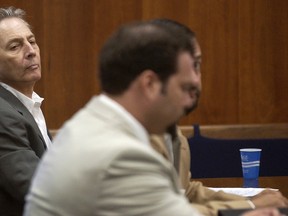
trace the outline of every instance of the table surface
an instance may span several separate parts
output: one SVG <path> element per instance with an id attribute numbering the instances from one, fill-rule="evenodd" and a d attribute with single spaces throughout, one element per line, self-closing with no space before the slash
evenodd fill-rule
<path id="1" fill-rule="evenodd" d="M 274 176 L 270 177 L 259 177 L 259 187 L 264 188 L 272 188 L 279 189 L 282 194 L 286 197 L 288 198 L 288 176 Z M 199 178 L 195 179 L 191 179 L 193 180 L 200 181 L 202 182 L 204 186 L 211 187 L 242 187 L 243 185 L 243 178 Z"/>

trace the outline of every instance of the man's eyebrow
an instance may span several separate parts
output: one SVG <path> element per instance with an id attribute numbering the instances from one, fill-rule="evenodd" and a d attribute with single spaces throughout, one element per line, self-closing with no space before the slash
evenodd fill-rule
<path id="1" fill-rule="evenodd" d="M 15 38 L 10 38 L 12 39 L 8 40 L 7 45 L 9 45 L 14 42 L 19 42 L 23 41 L 23 38 L 21 37 L 13 37 Z M 33 33 L 27 36 L 28 39 L 35 38 L 35 36 Z"/>
<path id="2" fill-rule="evenodd" d="M 24 40 L 20 37 L 13 37 L 15 38 L 11 38 L 11 39 L 7 41 L 6 45 L 8 46 L 14 42 L 20 42 Z"/>
<path id="3" fill-rule="evenodd" d="M 200 55 L 193 56 L 194 60 L 197 61 L 201 61 L 202 60 L 202 56 L 201 55 Z"/>
<path id="4" fill-rule="evenodd" d="M 26 38 L 35 38 L 35 36 L 32 32 L 32 34 L 31 34 Z"/>

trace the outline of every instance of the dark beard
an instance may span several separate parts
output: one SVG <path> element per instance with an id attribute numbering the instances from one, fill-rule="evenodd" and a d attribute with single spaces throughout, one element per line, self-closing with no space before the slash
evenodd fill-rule
<path id="1" fill-rule="evenodd" d="M 196 96 L 197 98 L 195 104 L 194 103 L 191 107 L 187 107 L 184 111 L 184 115 L 186 115 L 186 116 L 191 113 L 191 112 L 197 108 L 199 99 L 200 97 L 200 92 L 197 88 L 196 90 Z"/>
<path id="2" fill-rule="evenodd" d="M 175 140 L 177 137 L 177 124 L 176 122 L 171 125 L 167 127 L 166 131 L 169 135 L 170 134 L 172 141 L 176 141 Z M 198 104 L 199 103 L 195 103 L 193 106 L 189 107 L 184 110 L 185 115 L 187 115 L 195 109 L 196 109 L 196 108 Z"/>
<path id="3" fill-rule="evenodd" d="M 197 108 L 198 104 L 198 102 L 196 102 L 193 106 L 189 107 L 184 110 L 184 115 L 186 116 L 191 113 L 191 112 Z"/>
<path id="4" fill-rule="evenodd" d="M 177 138 L 177 122 L 174 123 L 167 127 L 166 132 L 171 135 L 172 142 L 176 140 Z M 200 92 L 197 88 L 196 93 L 196 95 L 197 99 L 195 103 L 195 104 L 192 105 L 192 106 L 185 108 L 184 112 L 184 116 L 185 114 L 186 116 L 191 113 L 191 112 L 197 108 L 200 95 Z"/>
<path id="5" fill-rule="evenodd" d="M 176 123 L 173 124 L 168 127 L 167 126 L 166 132 L 171 135 L 171 138 L 173 142 L 177 137 L 177 130 Z"/>

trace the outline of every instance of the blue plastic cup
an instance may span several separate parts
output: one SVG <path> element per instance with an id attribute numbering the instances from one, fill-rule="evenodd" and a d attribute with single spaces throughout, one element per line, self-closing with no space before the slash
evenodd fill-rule
<path id="1" fill-rule="evenodd" d="M 244 149 L 240 149 L 240 151 L 242 167 L 243 178 L 246 179 L 258 179 L 259 175 L 260 161 L 261 151 L 262 151 L 261 149 L 253 148 L 246 148 Z"/>

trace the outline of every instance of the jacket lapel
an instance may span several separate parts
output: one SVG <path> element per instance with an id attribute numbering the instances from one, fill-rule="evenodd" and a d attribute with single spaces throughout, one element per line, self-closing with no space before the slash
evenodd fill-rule
<path id="1" fill-rule="evenodd" d="M 41 132 L 34 118 L 30 112 L 29 111 L 17 97 L 9 91 L 4 88 L 0 85 L 0 97 L 4 99 L 8 103 L 30 123 L 35 131 L 37 131 L 38 134 L 44 145 L 46 149 L 46 144 Z"/>

